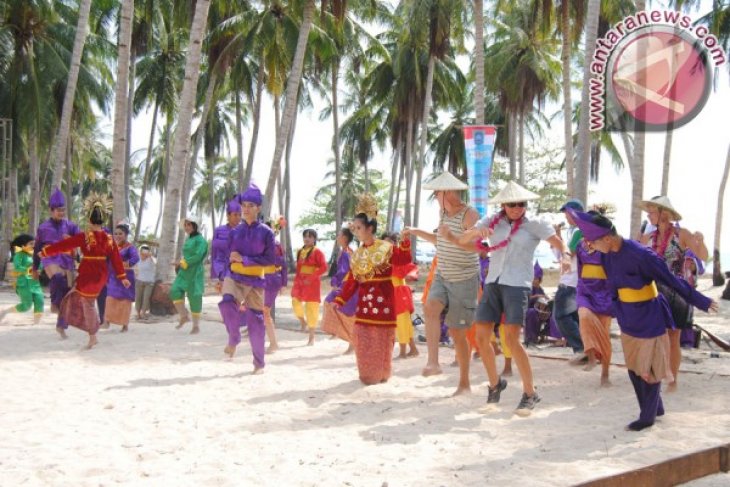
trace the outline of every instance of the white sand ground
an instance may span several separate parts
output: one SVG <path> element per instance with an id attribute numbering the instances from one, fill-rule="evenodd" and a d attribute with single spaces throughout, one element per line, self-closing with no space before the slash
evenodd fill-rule
<path id="1" fill-rule="evenodd" d="M 520 397 L 519 376 L 512 377 L 498 407 L 484 413 L 486 386 L 481 363 L 472 362 L 473 395 L 450 399 L 457 378 L 452 349 L 441 348 L 445 374 L 427 379 L 418 375 L 426 356 L 394 363 L 394 377 L 386 384 L 364 388 L 358 381 L 353 356 L 342 356 L 343 342 L 319 337 L 315 347 L 304 347 L 305 335 L 280 329 L 281 351 L 269 357 L 264 375 L 251 376 L 251 356 L 245 340 L 232 363 L 222 359 L 226 336 L 212 296 L 205 299 L 203 332 L 195 337 L 174 329 L 172 319 L 149 324 L 132 323 L 127 335 L 114 330 L 99 332 L 100 345 L 92 351 L 80 351 L 88 337 L 73 328 L 67 341 L 58 341 L 48 314 L 40 325 L 30 325 L 31 316 L 10 315 L 0 327 L 0 377 L 3 383 L 0 404 L 0 485 L 144 485 L 209 486 L 271 485 L 336 486 L 568 485 L 624 471 L 730 441 L 730 353 L 711 359 L 709 346 L 687 353 L 684 369 L 699 372 L 680 375 L 680 391 L 664 397 L 667 413 L 653 428 L 636 434 L 622 429 L 639 411 L 625 369 L 612 367 L 613 388 L 598 388 L 598 370 L 587 372 L 568 366 L 564 360 L 533 358 L 535 380 L 543 399 L 530 418 L 517 418 L 512 412 Z M 720 316 L 700 315 L 698 321 L 729 338 L 730 303 L 723 302 Z M 280 326 L 294 328 L 287 298 L 281 298 L 279 316 Z M 717 475 L 692 484 L 700 486 L 727 485 L 727 475 Z M 568 358 L 568 349 L 531 350 L 535 355 Z M 16 301 L 10 290 L 0 291 L 0 307 Z M 622 362 L 619 343 L 614 339 L 615 362 Z"/>

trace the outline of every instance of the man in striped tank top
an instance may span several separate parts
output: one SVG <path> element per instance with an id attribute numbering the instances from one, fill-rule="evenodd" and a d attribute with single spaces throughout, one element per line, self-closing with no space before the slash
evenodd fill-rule
<path id="1" fill-rule="evenodd" d="M 467 185 L 448 172 L 444 172 L 434 180 L 424 185 L 424 189 L 433 191 L 441 209 L 440 228 L 445 229 L 437 233 L 411 228 L 404 229 L 404 236 L 411 234 L 435 244 L 438 262 L 436 274 L 424 307 L 427 344 L 427 363 L 422 373 L 425 377 L 442 373 L 439 362 L 438 353 L 440 330 L 440 316 L 444 308 L 448 306 L 446 321 L 453 339 L 458 362 L 460 366 L 460 381 L 455 395 L 469 392 L 469 363 L 470 355 L 466 332 L 473 323 L 477 300 L 480 268 L 478 256 L 466 247 L 450 241 L 443 236 L 446 229 L 454 235 L 458 236 L 475 225 L 479 218 L 478 212 L 461 200 L 461 192 L 467 189 Z"/>

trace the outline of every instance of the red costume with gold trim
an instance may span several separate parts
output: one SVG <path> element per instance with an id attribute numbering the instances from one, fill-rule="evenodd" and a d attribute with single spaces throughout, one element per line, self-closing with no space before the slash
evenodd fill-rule
<path id="1" fill-rule="evenodd" d="M 81 250 L 82 256 L 75 285 L 75 289 L 84 297 L 95 298 L 107 283 L 108 276 L 107 259 L 109 259 L 118 279 L 126 279 L 126 274 L 123 262 L 120 256 L 117 244 L 113 241 L 112 237 L 103 231 L 88 231 L 68 238 L 47 246 L 40 252 L 40 257 L 44 258 L 78 248 Z"/>
<path id="2" fill-rule="evenodd" d="M 315 247 L 299 249 L 297 256 L 296 272 L 291 293 L 292 298 L 298 299 L 301 303 L 310 302 L 320 303 L 321 299 L 321 282 L 320 277 L 329 269 L 324 255 L 322 251 Z"/>
<path id="3" fill-rule="evenodd" d="M 382 240 L 376 240 L 370 245 L 361 245 L 354 253 L 351 259 L 351 270 L 347 275 L 343 284 L 342 289 L 335 301 L 341 305 L 348 301 L 357 291 L 358 295 L 358 305 L 356 309 L 356 324 L 395 327 L 398 308 L 393 282 L 394 267 L 405 266 L 411 263 L 410 240 L 405 238 L 397 248 L 390 243 Z"/>

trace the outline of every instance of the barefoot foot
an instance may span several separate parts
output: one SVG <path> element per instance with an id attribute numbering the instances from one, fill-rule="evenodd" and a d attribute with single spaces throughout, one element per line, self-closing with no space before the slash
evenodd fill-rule
<path id="1" fill-rule="evenodd" d="M 230 360 L 235 354 L 236 350 L 236 346 L 227 345 L 224 349 L 224 352 L 228 357 Z"/>
<path id="2" fill-rule="evenodd" d="M 589 361 L 583 368 L 584 371 L 591 371 L 597 364 L 597 362 L 593 361 Z"/>
<path id="3" fill-rule="evenodd" d="M 56 330 L 62 340 L 64 340 L 68 338 L 63 328 L 57 327 Z"/>
<path id="4" fill-rule="evenodd" d="M 198 334 L 200 331 L 199 326 L 195 325 L 194 325 L 190 333 L 192 335 Z"/>
<path id="5" fill-rule="evenodd" d="M 120 329 L 120 333 L 126 333 L 128 330 L 128 325 L 123 325 L 121 331 Z"/>
<path id="6" fill-rule="evenodd" d="M 89 340 L 86 347 L 85 346 L 86 350 L 89 350 L 93 348 L 98 342 L 98 341 L 95 335 L 90 335 L 89 338 Z"/>
<path id="7" fill-rule="evenodd" d="M 349 355 L 353 353 L 354 353 L 354 346 L 351 344 L 350 343 L 348 347 L 343 354 L 344 355 Z"/>
<path id="8" fill-rule="evenodd" d="M 452 397 L 456 397 L 458 396 L 471 394 L 471 389 L 469 385 L 459 385 L 455 392 L 452 395 Z"/>
<path id="9" fill-rule="evenodd" d="M 252 373 L 252 375 L 258 375 L 263 374 L 264 370 L 264 368 L 262 367 L 254 367 L 254 369 Z"/>
<path id="10" fill-rule="evenodd" d="M 279 348 L 278 345 L 270 345 L 266 350 L 266 354 L 272 354 L 276 352 Z"/>
<path id="11" fill-rule="evenodd" d="M 417 349 L 412 349 L 407 355 L 408 358 L 412 358 L 420 356 L 419 355 L 419 353 Z"/>
<path id="12" fill-rule="evenodd" d="M 677 391 L 677 382 L 675 381 L 671 382 L 667 385 L 666 393 L 673 393 Z"/>
<path id="13" fill-rule="evenodd" d="M 422 371 L 422 376 L 426 377 L 438 375 L 442 374 L 442 371 L 439 365 L 427 365 Z"/>

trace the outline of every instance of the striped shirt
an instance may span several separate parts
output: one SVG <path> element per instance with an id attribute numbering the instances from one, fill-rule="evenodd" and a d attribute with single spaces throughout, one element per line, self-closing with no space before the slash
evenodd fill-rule
<path id="1" fill-rule="evenodd" d="M 457 245 L 450 242 L 437 233 L 436 254 L 438 259 L 437 272 L 443 279 L 449 282 L 457 282 L 469 279 L 476 275 L 480 272 L 479 258 L 477 253 L 464 250 Z M 443 213 L 439 224 L 445 224 L 457 238 L 464 233 L 463 224 L 465 213 L 472 207 L 466 206 L 452 217 Z"/>

